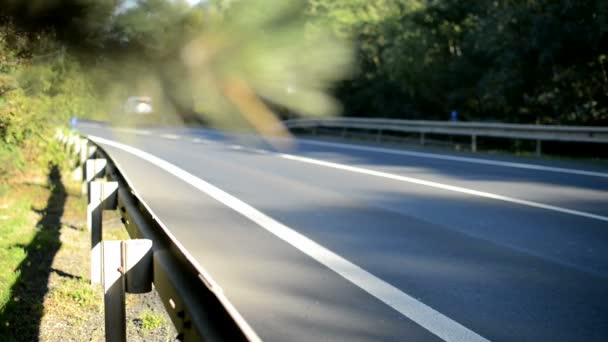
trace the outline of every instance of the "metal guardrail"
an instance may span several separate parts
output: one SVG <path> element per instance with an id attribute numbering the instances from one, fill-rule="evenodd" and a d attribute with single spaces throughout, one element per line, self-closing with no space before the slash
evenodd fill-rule
<path id="1" fill-rule="evenodd" d="M 83 180 L 83 193 L 88 194 L 87 226 L 91 233 L 91 284 L 103 284 L 105 316 L 106 341 L 126 341 L 125 293 L 145 293 L 154 289 L 161 299 L 178 333 L 176 339 L 182 341 L 261 341 L 257 335 L 227 299 L 219 288 L 201 267 L 195 263 L 181 245 L 155 217 L 150 209 L 141 198 L 112 158 L 101 146 L 76 133 L 58 130 L 57 137 L 63 144 L 64 148 L 74 157 L 74 177 Z M 118 241 L 102 241 L 102 210 L 117 210 L 132 240 Z"/>
<path id="2" fill-rule="evenodd" d="M 540 156 L 542 147 L 542 141 L 556 141 L 602 143 L 608 143 L 608 127 L 572 126 L 513 124 L 468 122 L 461 122 L 387 119 L 363 118 L 326 118 L 324 119 L 293 119 L 284 121 L 285 126 L 290 129 L 311 129 L 314 133 L 317 128 L 323 128 L 340 129 L 344 136 L 348 130 L 373 130 L 377 132 L 377 139 L 381 138 L 383 132 L 390 131 L 394 132 L 415 133 L 420 134 L 420 142 L 424 145 L 426 135 L 431 134 L 444 135 L 471 136 L 471 151 L 477 151 L 477 137 L 490 137 L 531 140 L 536 141 L 536 151 Z"/>

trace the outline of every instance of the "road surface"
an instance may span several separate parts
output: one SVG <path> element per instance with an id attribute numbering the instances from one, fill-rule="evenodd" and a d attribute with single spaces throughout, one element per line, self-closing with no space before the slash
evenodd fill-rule
<path id="1" fill-rule="evenodd" d="M 256 137 L 224 135 L 213 131 L 190 129 L 111 129 L 98 124 L 82 124 L 79 130 L 94 137 L 114 159 L 153 211 L 222 288 L 225 294 L 264 341 L 608 341 L 608 169 L 595 166 L 508 157 L 491 157 L 387 150 L 300 139 L 287 151 L 275 152 Z"/>

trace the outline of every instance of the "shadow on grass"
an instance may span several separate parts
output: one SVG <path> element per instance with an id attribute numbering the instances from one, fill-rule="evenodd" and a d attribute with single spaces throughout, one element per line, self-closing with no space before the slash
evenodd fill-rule
<path id="1" fill-rule="evenodd" d="M 67 196 L 58 167 L 52 166 L 49 171 L 49 179 L 51 191 L 45 208 L 39 212 L 42 216 L 36 225 L 37 231 L 33 239 L 27 246 L 23 246 L 26 253 L 26 257 L 14 272 L 20 272 L 17 280 L 11 289 L 11 299 L 4 308 L 0 308 L 0 341 L 35 341 L 39 339 L 39 331 L 43 310 L 43 299 L 48 290 L 48 280 L 50 273 L 54 271 L 51 266 L 54 258 L 61 245 L 60 240 L 61 219 L 63 215 Z"/>

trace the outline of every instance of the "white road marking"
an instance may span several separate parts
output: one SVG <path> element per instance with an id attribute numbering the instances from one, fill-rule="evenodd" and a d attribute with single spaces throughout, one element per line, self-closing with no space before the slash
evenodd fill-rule
<path id="1" fill-rule="evenodd" d="M 204 144 L 208 143 L 206 141 L 199 138 L 196 138 L 192 139 L 192 142 L 198 144 Z"/>
<path id="2" fill-rule="evenodd" d="M 172 134 L 161 134 L 160 137 L 163 138 L 172 140 L 176 140 L 180 139 L 180 136 Z"/>
<path id="3" fill-rule="evenodd" d="M 252 150 L 252 151 L 260 154 L 269 154 L 270 152 L 266 150 L 255 148 L 253 149 Z"/>
<path id="4" fill-rule="evenodd" d="M 315 141 L 307 139 L 298 139 L 297 141 L 306 144 L 335 147 L 345 149 L 366 151 L 425 158 L 463 162 L 498 166 L 543 171 L 588 176 L 608 178 L 608 173 L 557 167 L 543 166 L 543 165 L 512 162 L 466 157 L 455 156 L 440 154 L 420 152 L 400 150 L 376 147 L 361 146 L 357 145 L 339 143 Z"/>
<path id="5" fill-rule="evenodd" d="M 240 145 L 230 145 L 229 148 L 236 150 L 240 150 L 244 148 Z"/>
<path id="6" fill-rule="evenodd" d="M 149 131 L 137 129 L 127 128 L 111 127 L 110 130 L 113 131 L 128 133 L 130 133 L 140 135 L 151 135 L 151 132 Z"/>
<path id="7" fill-rule="evenodd" d="M 356 167 L 304 157 L 286 154 L 278 154 L 279 157 L 291 160 L 353 172 L 378 177 L 399 181 L 412 183 L 450 191 L 456 192 L 513 203 L 569 214 L 608 222 L 608 217 L 551 205 L 501 195 L 440 183 L 404 176 L 378 171 Z"/>
<path id="8" fill-rule="evenodd" d="M 488 341 L 488 340 L 395 287 L 292 229 L 286 226 L 254 208 L 248 204 L 182 169 L 162 159 L 133 147 L 109 140 L 94 136 L 88 137 L 97 143 L 114 147 L 136 156 L 153 164 L 203 192 L 221 203 L 231 208 L 302 252 L 319 262 L 389 306 L 445 341 Z"/>

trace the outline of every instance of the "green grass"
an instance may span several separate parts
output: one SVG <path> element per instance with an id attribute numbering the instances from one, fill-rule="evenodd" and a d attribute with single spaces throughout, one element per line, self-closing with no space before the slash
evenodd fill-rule
<path id="1" fill-rule="evenodd" d="M 151 310 L 144 310 L 141 314 L 140 318 L 142 325 L 143 329 L 149 331 L 155 330 L 165 325 L 166 323 L 164 318 L 161 314 L 152 312 Z"/>
<path id="2" fill-rule="evenodd" d="M 20 198 L 8 203 L 8 191 L 5 191 L 4 195 L 0 195 L 0 238 L 0 279 L 0 310 L 1 312 L 11 299 L 11 289 L 15 284 L 20 275 L 19 266 L 27 257 L 25 247 L 29 245 L 36 234 L 37 229 L 29 225 L 30 221 L 28 217 L 31 210 L 31 202 L 27 199 Z"/>
<path id="3" fill-rule="evenodd" d="M 0 184 L 0 341 L 56 341 L 59 336 L 63 340 L 80 340 L 86 336 L 95 341 L 103 339 L 103 290 L 98 286 L 90 286 L 89 279 L 90 233 L 84 228 L 86 201 L 80 194 L 80 185 L 65 177 L 59 182 L 47 184 L 47 178 L 41 171 L 23 176 L 16 176 L 7 184 Z M 163 314 L 162 303 L 154 303 L 150 297 L 140 299 L 128 295 L 127 310 L 136 324 L 131 323 L 129 334 L 140 337 L 142 341 L 164 335 L 169 341 L 174 331 Z M 104 239 L 129 239 L 117 212 L 106 212 L 103 219 L 109 222 L 104 228 Z M 151 309 L 154 304 L 160 309 Z"/>
<path id="4" fill-rule="evenodd" d="M 76 306 L 87 309 L 95 309 L 99 304 L 99 298 L 98 291 L 87 282 L 76 279 L 65 279 L 56 289 L 53 293 L 58 299 Z"/>

